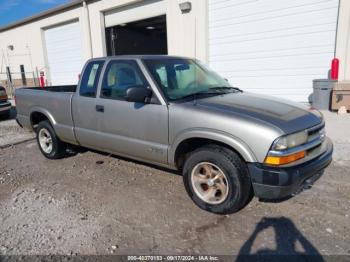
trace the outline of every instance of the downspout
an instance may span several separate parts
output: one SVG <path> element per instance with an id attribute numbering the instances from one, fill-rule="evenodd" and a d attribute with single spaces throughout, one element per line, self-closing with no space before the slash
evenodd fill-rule
<path id="1" fill-rule="evenodd" d="M 92 46 L 91 30 L 90 21 L 88 5 L 87 5 L 86 1 L 83 1 L 83 15 L 85 22 L 84 20 L 85 26 L 85 30 L 87 34 L 87 43 L 88 58 L 92 58 L 93 57 Z"/>
<path id="2" fill-rule="evenodd" d="M 334 55 L 334 57 L 337 57 L 337 53 L 338 49 L 337 51 L 338 37 L 339 24 L 340 10 L 342 2 L 342 0 L 339 0 L 338 3 L 337 19 L 336 24 L 335 42 Z"/>

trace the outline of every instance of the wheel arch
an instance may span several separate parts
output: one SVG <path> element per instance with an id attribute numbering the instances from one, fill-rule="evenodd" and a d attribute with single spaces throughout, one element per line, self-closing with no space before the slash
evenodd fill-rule
<path id="1" fill-rule="evenodd" d="M 190 131 L 184 132 L 175 139 L 169 151 L 169 155 L 168 156 L 170 165 L 181 169 L 184 159 L 182 159 L 187 153 L 191 152 L 197 148 L 204 145 L 209 144 L 217 144 L 228 148 L 232 150 L 238 154 L 245 162 L 256 162 L 257 160 L 254 154 L 250 148 L 241 140 L 232 136 L 232 135 L 221 132 L 210 130 L 192 130 Z"/>
<path id="2" fill-rule="evenodd" d="M 54 129 L 56 122 L 52 115 L 45 109 L 37 107 L 35 107 L 31 110 L 30 115 L 30 123 L 33 130 L 35 130 L 36 127 L 41 121 L 48 120 Z"/>

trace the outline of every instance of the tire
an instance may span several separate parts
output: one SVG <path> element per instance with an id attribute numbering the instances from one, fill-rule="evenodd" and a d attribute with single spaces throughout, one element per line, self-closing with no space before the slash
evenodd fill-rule
<path id="1" fill-rule="evenodd" d="M 41 152 L 46 158 L 51 159 L 59 159 L 64 157 L 65 155 L 67 145 L 61 141 L 60 140 L 57 136 L 54 130 L 49 121 L 42 121 L 42 123 L 41 121 L 36 129 L 36 136 L 38 145 Z M 47 143 L 44 143 L 45 139 L 46 138 Z"/>
<path id="2" fill-rule="evenodd" d="M 252 192 L 252 188 L 248 170 L 246 165 L 236 153 L 224 147 L 213 145 L 209 145 L 200 148 L 192 152 L 186 160 L 183 169 L 183 179 L 186 190 L 188 194 L 195 204 L 202 209 L 217 214 L 228 214 L 237 212 L 241 209 L 251 200 Z M 213 179 L 205 180 L 202 179 L 209 174 L 215 177 L 221 177 L 213 182 Z M 207 180 L 208 183 L 202 182 Z"/>

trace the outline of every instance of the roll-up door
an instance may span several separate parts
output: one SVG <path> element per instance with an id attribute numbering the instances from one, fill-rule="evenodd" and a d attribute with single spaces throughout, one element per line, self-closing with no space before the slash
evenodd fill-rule
<path id="1" fill-rule="evenodd" d="M 48 67 L 50 75 L 51 85 L 62 85 L 77 84 L 79 77 L 84 62 L 82 58 L 82 49 L 81 34 L 79 22 L 74 22 L 45 30 L 45 41 L 47 53 Z"/>
<path id="2" fill-rule="evenodd" d="M 210 66 L 226 78 L 234 85 L 248 91 L 272 95 L 299 101 L 308 101 L 308 97 L 312 92 L 312 79 L 327 78 L 331 60 L 334 56 L 338 8 L 339 0 L 209 0 L 209 58 Z"/>

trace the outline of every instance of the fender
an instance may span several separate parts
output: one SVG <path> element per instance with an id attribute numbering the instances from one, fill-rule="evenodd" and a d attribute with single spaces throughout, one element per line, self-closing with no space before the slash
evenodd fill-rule
<path id="1" fill-rule="evenodd" d="M 54 118 L 51 113 L 47 110 L 43 108 L 35 106 L 36 107 L 32 107 L 30 111 L 29 118 L 30 116 L 30 120 L 31 122 L 31 117 L 32 113 L 37 112 L 44 114 L 49 120 L 55 130 L 55 127 L 57 124 L 56 120 Z"/>
<path id="2" fill-rule="evenodd" d="M 63 125 L 57 122 L 51 113 L 47 110 L 43 108 L 39 107 L 33 107 L 30 112 L 30 117 L 32 113 L 37 112 L 41 113 L 47 117 L 51 124 L 56 134 L 62 141 L 76 145 L 79 144 L 77 140 L 76 139 L 74 132 L 74 127 L 72 126 Z"/>
<path id="3" fill-rule="evenodd" d="M 247 144 L 246 144 L 241 140 L 239 138 L 235 137 L 230 134 L 217 130 L 200 128 L 200 129 L 194 128 L 185 130 L 176 136 L 173 143 L 170 145 L 168 157 L 169 164 L 172 166 L 175 166 L 175 154 L 176 150 L 180 144 L 182 142 L 188 139 L 195 138 L 201 138 L 208 139 L 223 143 L 229 146 L 238 152 L 243 158 L 247 162 L 257 162 L 257 158 Z"/>

